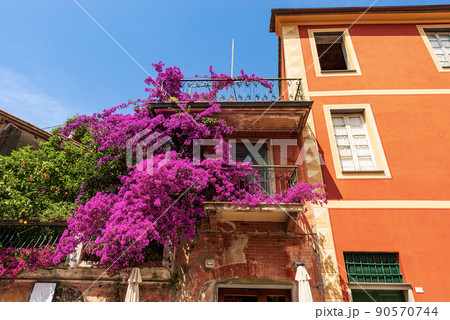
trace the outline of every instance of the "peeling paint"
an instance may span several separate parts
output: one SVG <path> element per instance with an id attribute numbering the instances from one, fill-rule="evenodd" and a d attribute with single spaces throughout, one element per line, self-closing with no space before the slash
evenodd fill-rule
<path id="1" fill-rule="evenodd" d="M 229 265 L 242 263 L 246 263 L 247 261 L 246 257 L 244 253 L 244 249 L 248 243 L 248 239 L 245 235 L 236 239 L 233 239 L 231 245 L 226 249 L 224 251 L 222 255 L 222 262 L 221 267 Z"/>

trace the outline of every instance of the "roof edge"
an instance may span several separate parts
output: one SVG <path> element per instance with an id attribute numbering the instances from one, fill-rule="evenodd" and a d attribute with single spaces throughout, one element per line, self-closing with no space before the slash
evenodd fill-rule
<path id="1" fill-rule="evenodd" d="M 0 108 L 0 120 L 2 119 L 1 118 L 5 118 L 9 120 L 11 122 L 15 124 L 16 124 L 24 129 L 27 129 L 28 131 L 45 139 L 47 139 L 53 135 L 51 133 L 36 126 L 28 122 L 1 109 Z"/>
<path id="2" fill-rule="evenodd" d="M 391 13 L 408 12 L 429 12 L 450 11 L 450 4 L 446 4 L 442 5 L 424 5 L 402 6 L 385 6 L 363 7 L 337 7 L 315 8 L 276 8 L 271 10 L 270 27 L 269 32 L 275 32 L 275 17 L 285 15 L 303 15 L 326 14 L 331 14 L 360 13 L 368 12 L 373 13 L 386 13 L 393 12 Z"/>

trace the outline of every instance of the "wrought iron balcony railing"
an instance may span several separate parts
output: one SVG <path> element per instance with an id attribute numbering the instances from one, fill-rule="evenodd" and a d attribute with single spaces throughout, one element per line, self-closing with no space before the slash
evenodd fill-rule
<path id="1" fill-rule="evenodd" d="M 252 167 L 257 170 L 260 181 L 260 185 L 265 191 L 268 195 L 272 196 L 294 186 L 298 181 L 297 166 L 293 166 L 269 165 L 253 165 Z"/>
<path id="2" fill-rule="evenodd" d="M 11 247 L 16 249 L 29 248 L 36 248 L 48 245 L 53 246 L 59 239 L 66 227 L 62 226 L 49 226 L 41 225 L 39 226 L 0 226 L 0 249 Z"/>
<path id="3" fill-rule="evenodd" d="M 259 179 L 259 184 L 253 175 L 249 175 L 246 177 L 237 177 L 234 183 L 237 191 L 246 191 L 252 193 L 258 190 L 270 196 L 272 196 L 296 185 L 298 181 L 297 166 L 289 165 L 284 166 L 278 165 L 253 165 L 252 167 L 257 171 Z M 206 197 L 208 201 L 215 201 L 214 190 L 208 189 Z M 224 199 L 220 201 L 227 201 Z"/>
<path id="4" fill-rule="evenodd" d="M 199 94 L 208 92 L 215 87 L 220 87 L 221 82 L 232 81 L 232 84 L 226 88 L 219 90 L 216 99 L 218 101 L 246 101 L 250 102 L 257 101 L 275 101 L 300 100 L 304 100 L 301 85 L 301 79 L 275 78 L 265 79 L 269 85 L 269 87 L 264 85 L 257 81 L 245 81 L 237 79 L 230 80 L 222 79 L 185 79 L 183 80 L 182 92 L 188 93 L 192 96 L 196 92 Z"/>

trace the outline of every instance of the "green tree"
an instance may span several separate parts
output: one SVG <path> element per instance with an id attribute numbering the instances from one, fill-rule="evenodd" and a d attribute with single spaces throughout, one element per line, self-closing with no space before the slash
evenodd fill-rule
<path id="1" fill-rule="evenodd" d="M 97 166 L 98 160 L 106 154 L 88 148 L 90 137 L 86 132 L 80 144 L 69 140 L 63 141 L 62 136 L 52 136 L 48 142 L 41 143 L 39 149 L 33 151 L 29 146 L 13 152 L 10 156 L 0 156 L 0 219 L 23 219 L 35 217 L 44 220 L 56 220 L 68 218 L 79 204 L 83 204 L 99 191 L 119 183 L 118 175 L 126 169 L 125 164 L 118 161 L 109 163 L 101 166 Z"/>
<path id="2" fill-rule="evenodd" d="M 76 141 L 81 142 L 82 140 L 86 135 L 88 131 L 86 127 L 85 126 L 82 126 L 78 127 L 73 131 L 70 138 Z M 60 134 L 63 127 L 67 127 L 70 124 L 75 123 L 77 119 L 79 116 L 79 114 L 76 114 L 71 117 L 68 117 L 64 123 L 63 126 L 57 127 L 51 130 L 52 135 L 53 134 Z"/>

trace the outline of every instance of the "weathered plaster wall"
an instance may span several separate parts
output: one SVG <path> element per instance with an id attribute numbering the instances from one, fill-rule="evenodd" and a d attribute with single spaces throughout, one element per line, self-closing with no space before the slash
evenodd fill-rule
<path id="1" fill-rule="evenodd" d="M 33 288 L 34 282 L 56 282 L 57 286 L 54 301 L 76 301 L 81 294 L 83 295 L 83 300 L 87 302 L 117 302 L 124 301 L 128 284 L 129 283 L 120 281 L 120 277 L 109 278 L 106 274 L 102 275 L 105 269 L 95 268 L 59 268 L 40 269 L 34 272 L 24 272 L 12 284 L 6 279 L 0 279 L 0 302 L 25 302 L 29 300 Z M 170 273 L 167 269 L 159 268 L 141 269 L 141 274 L 143 281 L 140 285 L 140 301 L 144 302 L 161 301 L 170 301 L 171 287 L 169 283 L 170 277 Z M 63 290 L 58 290 L 58 288 L 63 288 Z"/>
<path id="2" fill-rule="evenodd" d="M 300 234 L 284 232 L 284 223 L 254 222 L 219 222 L 219 232 L 210 232 L 206 221 L 200 228 L 200 238 L 184 243 L 178 247 L 175 254 L 176 268 L 180 281 L 174 298 L 178 301 L 215 301 L 216 285 L 220 282 L 232 279 L 245 278 L 253 278 L 253 280 L 246 279 L 244 283 L 253 284 L 259 284 L 261 279 L 267 279 L 295 284 L 295 269 L 292 265 L 293 261 L 300 261 L 304 263 L 308 272 L 312 278 L 310 282 L 314 301 L 323 301 L 322 291 L 316 287 L 320 284 L 320 276 L 318 268 L 318 257 L 314 250 L 314 246 L 310 236 Z M 214 259 L 215 265 L 213 269 L 205 268 L 205 259 Z"/>

